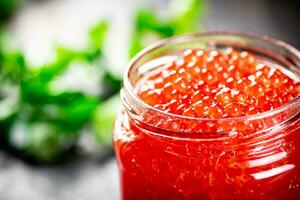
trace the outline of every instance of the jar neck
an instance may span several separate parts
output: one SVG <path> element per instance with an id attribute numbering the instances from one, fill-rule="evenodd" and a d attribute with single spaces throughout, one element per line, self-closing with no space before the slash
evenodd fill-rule
<path id="1" fill-rule="evenodd" d="M 283 67 L 297 77 L 300 77 L 300 53 L 294 48 L 280 41 L 264 36 L 260 36 L 249 34 L 244 34 L 214 32 L 210 33 L 197 34 L 170 39 L 158 43 L 138 54 L 130 63 L 124 75 L 124 87 L 121 93 L 121 97 L 126 110 L 130 118 L 138 124 L 142 128 L 151 132 L 158 132 L 162 135 L 173 137 L 189 138 L 212 139 L 214 140 L 226 137 L 234 137 L 238 136 L 245 137 L 264 131 L 278 130 L 286 126 L 299 118 L 300 108 L 300 98 L 276 109 L 259 114 L 250 116 L 231 118 L 214 119 L 196 118 L 181 116 L 162 111 L 148 105 L 139 98 L 134 91 L 136 85 L 141 78 L 166 62 L 174 58 L 174 52 L 187 48 L 220 49 L 228 48 L 228 47 L 242 51 L 248 51 L 260 58 L 265 59 L 275 64 Z M 152 65 L 148 65 L 151 60 Z"/>
<path id="2" fill-rule="evenodd" d="M 222 140 L 235 137 L 246 138 L 251 137 L 262 132 L 277 132 L 299 121 L 300 117 L 299 104 L 293 104 L 289 107 L 287 109 L 279 110 L 271 115 L 259 115 L 254 118 L 249 118 L 245 117 L 237 118 L 210 119 L 192 118 L 181 118 L 169 113 L 159 111 L 152 109 L 148 109 L 144 107 L 134 97 L 134 99 L 127 93 L 125 88 L 123 88 L 121 94 L 124 107 L 131 121 L 141 129 L 154 135 L 158 133 L 162 136 L 169 138 L 173 138 L 175 137 L 179 139 L 190 140 L 200 139 L 201 140 Z"/>

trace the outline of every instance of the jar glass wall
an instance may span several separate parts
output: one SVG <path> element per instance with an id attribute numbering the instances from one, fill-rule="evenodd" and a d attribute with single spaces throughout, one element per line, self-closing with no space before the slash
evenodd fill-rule
<path id="1" fill-rule="evenodd" d="M 276 109 L 251 116 L 231 118 L 211 119 L 187 117 L 169 113 L 151 107 L 136 96 L 135 87 L 139 80 L 176 56 L 178 52 L 187 48 L 196 48 L 221 51 L 229 47 L 239 51 L 248 51 L 255 55 L 260 62 L 279 67 L 295 79 L 300 79 L 300 54 L 296 49 L 285 43 L 266 36 L 251 34 L 220 32 L 208 32 L 168 39 L 155 44 L 144 50 L 132 59 L 124 75 L 124 85 L 121 96 L 124 105 L 124 109 L 116 120 L 114 128 L 114 146 L 118 161 L 123 200 L 146 199 L 200 199 L 204 200 L 261 199 L 300 199 L 300 159 L 296 159 L 300 154 L 300 97 L 291 102 Z M 223 128 L 217 130 L 213 129 L 216 125 Z"/>

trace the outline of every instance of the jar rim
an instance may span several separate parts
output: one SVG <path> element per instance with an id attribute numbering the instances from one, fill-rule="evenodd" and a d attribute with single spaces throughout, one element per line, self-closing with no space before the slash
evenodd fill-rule
<path id="1" fill-rule="evenodd" d="M 247 38 L 252 39 L 256 39 L 272 43 L 272 44 L 285 50 L 294 55 L 300 64 L 300 51 L 291 45 L 287 43 L 273 37 L 267 35 L 251 32 L 225 31 L 208 31 L 206 32 L 200 32 L 172 37 L 165 39 L 161 40 L 150 45 L 142 50 L 133 57 L 129 62 L 124 72 L 123 77 L 123 88 L 126 92 L 136 103 L 149 110 L 162 115 L 175 118 L 184 120 L 207 121 L 225 121 L 223 122 L 230 121 L 257 120 L 269 117 L 280 113 L 294 106 L 298 106 L 300 111 L 300 95 L 292 101 L 277 108 L 253 115 L 236 117 L 224 118 L 214 118 L 216 119 L 206 118 L 185 116 L 177 114 L 167 112 L 156 108 L 146 103 L 141 99 L 137 95 L 134 91 L 134 88 L 130 81 L 129 77 L 130 69 L 142 58 L 147 54 L 155 50 L 170 44 L 174 44 L 187 41 L 194 39 L 200 38 L 206 36 L 222 36 L 238 36 Z M 124 100 L 122 104 L 126 104 Z"/>

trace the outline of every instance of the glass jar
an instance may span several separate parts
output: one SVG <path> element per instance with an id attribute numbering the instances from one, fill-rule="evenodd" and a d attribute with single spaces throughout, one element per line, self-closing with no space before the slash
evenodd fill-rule
<path id="1" fill-rule="evenodd" d="M 247 33 L 217 32 L 206 32 L 167 39 L 148 47 L 131 60 L 124 75 L 124 86 L 121 92 L 124 109 L 117 118 L 114 127 L 114 146 L 118 161 L 123 200 L 142 200 L 146 199 L 177 200 L 181 199 L 196 200 L 261 200 L 300 199 L 300 125 L 300 98 L 276 109 L 259 114 L 243 117 L 216 119 L 211 119 L 187 117 L 169 113 L 151 107 L 136 96 L 135 87 L 139 80 L 166 62 L 176 57 L 176 52 L 188 48 L 214 49 L 221 50 L 229 47 L 239 51 L 247 51 L 252 53 L 263 63 L 274 66 L 280 66 L 284 71 L 295 79 L 300 79 L 300 53 L 296 49 L 281 41 L 266 36 Z M 216 130 L 215 126 L 223 128 Z"/>

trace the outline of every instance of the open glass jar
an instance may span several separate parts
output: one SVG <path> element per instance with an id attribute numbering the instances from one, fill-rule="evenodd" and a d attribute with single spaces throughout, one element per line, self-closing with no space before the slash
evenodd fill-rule
<path id="1" fill-rule="evenodd" d="M 139 80 L 176 56 L 176 52 L 189 48 L 196 48 L 221 51 L 229 47 L 239 51 L 248 51 L 255 55 L 262 63 L 266 62 L 270 65 L 279 66 L 295 79 L 300 79 L 300 54 L 296 49 L 281 41 L 265 36 L 253 34 L 221 32 L 207 32 L 173 38 L 161 41 L 144 50 L 132 59 L 124 75 L 124 87 L 121 93 L 124 109 L 117 118 L 114 127 L 114 146 L 119 166 L 123 200 L 142 200 L 146 199 L 177 200 L 181 199 L 196 200 L 234 200 L 261 199 L 265 200 L 300 199 L 300 148 L 300 101 L 299 97 L 287 104 L 273 110 L 258 114 L 243 117 L 212 119 L 188 117 L 165 112 L 150 106 L 144 102 L 136 95 L 135 88 Z"/>

